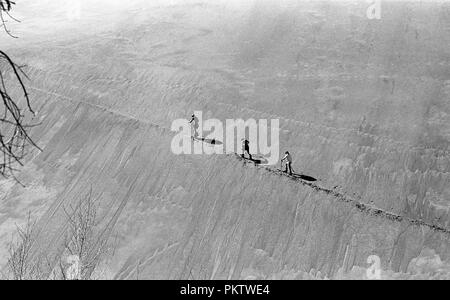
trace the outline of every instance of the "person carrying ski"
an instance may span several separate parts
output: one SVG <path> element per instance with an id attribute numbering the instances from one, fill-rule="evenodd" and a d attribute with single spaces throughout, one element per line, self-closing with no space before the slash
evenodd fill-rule
<path id="1" fill-rule="evenodd" d="M 246 153 L 247 153 L 249 157 L 250 160 L 252 160 L 252 155 L 250 153 L 250 148 L 249 144 L 250 142 L 246 139 L 244 140 L 243 141 L 242 148 L 242 152 L 243 152 L 241 156 L 242 156 L 243 159 L 245 154 Z"/>
<path id="2" fill-rule="evenodd" d="M 193 114 L 191 119 L 189 123 L 193 125 L 192 126 L 194 130 L 194 136 L 193 134 L 192 139 L 194 139 L 198 137 L 199 120 L 198 119 L 195 115 L 196 114 Z"/>
<path id="3" fill-rule="evenodd" d="M 289 169 L 289 174 L 291 175 L 293 174 L 292 169 L 292 161 L 293 163 L 292 157 L 289 152 L 290 151 L 286 151 L 285 154 L 285 155 L 281 161 L 281 163 L 286 162 L 286 168 L 284 172 L 287 174 Z"/>

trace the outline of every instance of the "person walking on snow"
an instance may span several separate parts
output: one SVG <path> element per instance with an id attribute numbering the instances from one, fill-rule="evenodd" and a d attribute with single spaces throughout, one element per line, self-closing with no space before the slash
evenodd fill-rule
<path id="1" fill-rule="evenodd" d="M 198 119 L 195 115 L 196 114 L 193 114 L 191 119 L 189 123 L 193 125 L 192 126 L 194 130 L 194 136 L 193 134 L 192 139 L 194 139 L 198 137 L 199 120 Z"/>
<path id="2" fill-rule="evenodd" d="M 281 163 L 286 162 L 286 168 L 284 172 L 287 174 L 289 169 L 289 174 L 291 175 L 293 174 L 292 169 L 292 161 L 293 163 L 292 157 L 289 152 L 290 151 L 286 151 L 285 154 L 285 155 L 281 161 Z"/>
<path id="3" fill-rule="evenodd" d="M 250 148 L 249 143 L 250 143 L 246 138 L 244 141 L 243 139 L 242 149 L 242 153 L 241 157 L 244 158 L 245 153 L 247 153 L 249 157 L 250 160 L 252 160 L 252 155 L 250 153 Z"/>

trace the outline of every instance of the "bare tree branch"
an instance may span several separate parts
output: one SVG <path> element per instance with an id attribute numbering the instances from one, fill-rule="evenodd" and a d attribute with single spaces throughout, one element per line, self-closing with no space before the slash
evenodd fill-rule
<path id="1" fill-rule="evenodd" d="M 15 18 L 11 16 L 10 12 L 12 9 L 13 5 L 17 4 L 16 3 L 12 1 L 8 0 L 0 0 L 0 27 L 3 27 L 4 31 L 10 36 L 14 38 L 18 38 L 17 37 L 13 35 L 10 31 L 7 26 L 8 21 L 7 17 L 8 18 L 16 22 L 21 22 Z"/>
<path id="2" fill-rule="evenodd" d="M 76 207 L 71 207 L 69 212 L 65 209 L 64 209 L 69 225 L 65 243 L 65 248 L 69 255 L 73 255 L 79 258 L 80 278 L 83 279 L 91 279 L 92 274 L 107 250 L 106 249 L 107 240 L 100 240 L 102 239 L 98 234 L 98 227 L 97 204 L 92 195 L 92 188 L 86 197 L 79 202 Z"/>
<path id="3" fill-rule="evenodd" d="M 31 219 L 31 214 L 29 214 L 25 226 L 21 227 L 17 226 L 16 234 L 17 234 L 16 240 L 12 240 L 9 247 L 9 259 L 7 265 L 10 273 L 11 279 L 18 280 L 23 280 L 30 279 L 35 271 L 35 266 L 32 262 L 31 257 L 31 249 L 34 239 L 34 233 L 35 223 Z"/>
<path id="4" fill-rule="evenodd" d="M 67 219 L 68 228 L 65 233 L 65 239 L 58 244 L 56 251 L 41 251 L 35 246 L 38 236 L 37 224 L 29 214 L 25 225 L 21 227 L 17 226 L 16 231 L 9 244 L 9 255 L 6 272 L 3 278 L 17 280 L 72 280 L 76 279 L 91 280 L 99 274 L 94 273 L 111 253 L 111 249 L 108 244 L 109 236 L 102 236 L 101 231 L 105 228 L 100 228 L 100 221 L 98 215 L 98 201 L 92 197 L 92 189 L 88 194 L 75 205 L 71 205 L 67 208 L 62 207 Z"/>
<path id="5" fill-rule="evenodd" d="M 27 146 L 31 146 L 41 150 L 30 137 L 27 130 L 37 125 L 26 124 L 25 118 L 27 112 L 35 117 L 35 113 L 31 106 L 28 92 L 23 80 L 28 78 L 22 67 L 16 64 L 4 51 L 0 50 L 0 104 L 3 104 L 3 112 L 1 112 L 0 123 L 0 175 L 7 178 L 12 177 L 18 181 L 14 174 L 16 171 L 15 165 L 22 166 L 25 157 L 27 153 L 26 150 Z M 6 25 L 5 15 L 14 21 L 18 21 L 9 14 L 15 2 L 8 0 L 0 0 L 0 23 L 8 35 L 12 36 Z M 13 91 L 19 90 L 22 94 L 25 101 L 26 109 L 22 110 L 17 100 L 12 98 L 9 88 L 14 82 Z"/>

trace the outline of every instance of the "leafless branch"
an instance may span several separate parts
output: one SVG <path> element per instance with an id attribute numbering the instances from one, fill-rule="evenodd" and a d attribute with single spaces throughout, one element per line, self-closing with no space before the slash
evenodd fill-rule
<path id="1" fill-rule="evenodd" d="M 107 240 L 103 239 L 99 236 L 97 211 L 98 209 L 96 201 L 92 196 L 92 190 L 90 190 L 87 196 L 79 202 L 75 208 L 71 206 L 69 211 L 65 210 L 69 226 L 65 242 L 65 249 L 68 254 L 79 258 L 79 264 L 80 278 L 84 280 L 91 279 L 92 274 L 107 250 Z"/>
<path id="2" fill-rule="evenodd" d="M 70 205 L 68 209 L 63 208 L 67 221 L 68 226 L 66 230 L 65 238 L 59 245 L 57 251 L 40 252 L 33 248 L 38 237 L 36 227 L 36 222 L 32 221 L 30 213 L 28 216 L 27 221 L 24 227 L 17 226 L 16 232 L 9 246 L 9 257 L 6 270 L 6 279 L 21 280 L 71 280 L 75 279 L 88 280 L 94 279 L 94 272 L 98 267 L 110 253 L 108 246 L 109 237 L 103 237 L 101 233 L 103 230 L 99 227 L 97 202 L 92 196 L 92 190 L 75 205 Z M 69 272 L 70 268 L 74 267 L 73 262 L 67 259 L 70 257 L 76 257 L 76 265 L 75 276 Z"/>
<path id="3" fill-rule="evenodd" d="M 20 22 L 19 20 L 10 15 L 13 5 L 17 4 L 16 3 L 10 0 L 0 0 L 0 27 L 3 27 L 4 31 L 10 36 L 14 38 L 16 38 L 7 27 L 8 19 L 10 19 L 16 22 Z"/>
<path id="4" fill-rule="evenodd" d="M 3 104 L 3 111 L 0 110 L 0 174 L 4 177 L 12 177 L 18 181 L 14 174 L 16 171 L 16 165 L 22 166 L 25 157 L 27 153 L 26 148 L 30 146 L 40 149 L 29 135 L 27 130 L 35 125 L 26 124 L 25 120 L 27 112 L 34 116 L 35 114 L 31 106 L 28 92 L 24 83 L 24 79 L 29 79 L 23 69 L 24 66 L 17 65 L 5 52 L 0 50 L 0 90 L 1 104 Z M 5 15 L 12 20 L 19 21 L 10 16 L 10 12 L 15 2 L 8 0 L 0 0 L 0 24 L 8 34 L 12 36 L 6 25 Z M 9 87 L 15 83 L 11 89 L 14 91 L 18 89 L 22 94 L 25 101 L 26 109 L 21 109 L 18 100 L 12 98 Z"/>
<path id="5" fill-rule="evenodd" d="M 31 219 L 31 214 L 29 214 L 26 223 L 24 227 L 17 226 L 16 236 L 14 240 L 14 236 L 9 246 L 9 259 L 7 265 L 11 279 L 18 280 L 25 280 L 30 278 L 36 271 L 35 266 L 31 260 L 31 248 L 33 244 L 34 238 L 34 233 L 35 223 Z"/>

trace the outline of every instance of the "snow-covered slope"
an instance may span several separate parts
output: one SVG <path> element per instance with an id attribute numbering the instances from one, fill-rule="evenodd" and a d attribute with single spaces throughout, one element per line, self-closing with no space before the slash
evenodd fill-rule
<path id="1" fill-rule="evenodd" d="M 108 7 L 103 14 L 95 9 L 102 1 L 91 8 L 81 0 L 81 13 L 72 24 L 54 12 L 44 24 L 28 9 L 19 10 L 25 26 L 16 25 L 23 38 L 12 41 L 2 37 L 1 42 L 14 58 L 29 65 L 30 88 L 42 125 L 33 129 L 33 137 L 45 150 L 32 156 L 19 177 L 26 187 L 3 180 L 0 225 L 1 257 L 5 263 L 7 242 L 16 222 L 23 223 L 29 210 L 38 218 L 40 237 L 34 253 L 57 251 L 67 226 L 63 208 L 82 199 L 90 191 L 101 204 L 102 236 L 115 240 L 114 255 L 104 268 L 102 275 L 109 278 L 171 278 L 175 279 L 246 278 L 364 278 L 369 255 L 379 255 L 385 277 L 408 278 L 414 273 L 431 273 L 427 277 L 444 277 L 449 275 L 449 202 L 450 196 L 448 44 L 449 7 L 442 3 L 385 3 L 381 20 L 367 20 L 365 2 L 271 1 L 182 1 L 169 3 L 135 0 L 124 6 Z M 297 182 L 238 160 L 233 156 L 174 156 L 169 148 L 173 134 L 169 129 L 173 119 L 187 117 L 194 110 L 202 110 L 207 118 L 278 118 L 281 124 L 281 147 L 293 153 L 296 169 L 320 179 L 320 188 Z M 34 22 L 48 28 L 33 29 Z"/>

